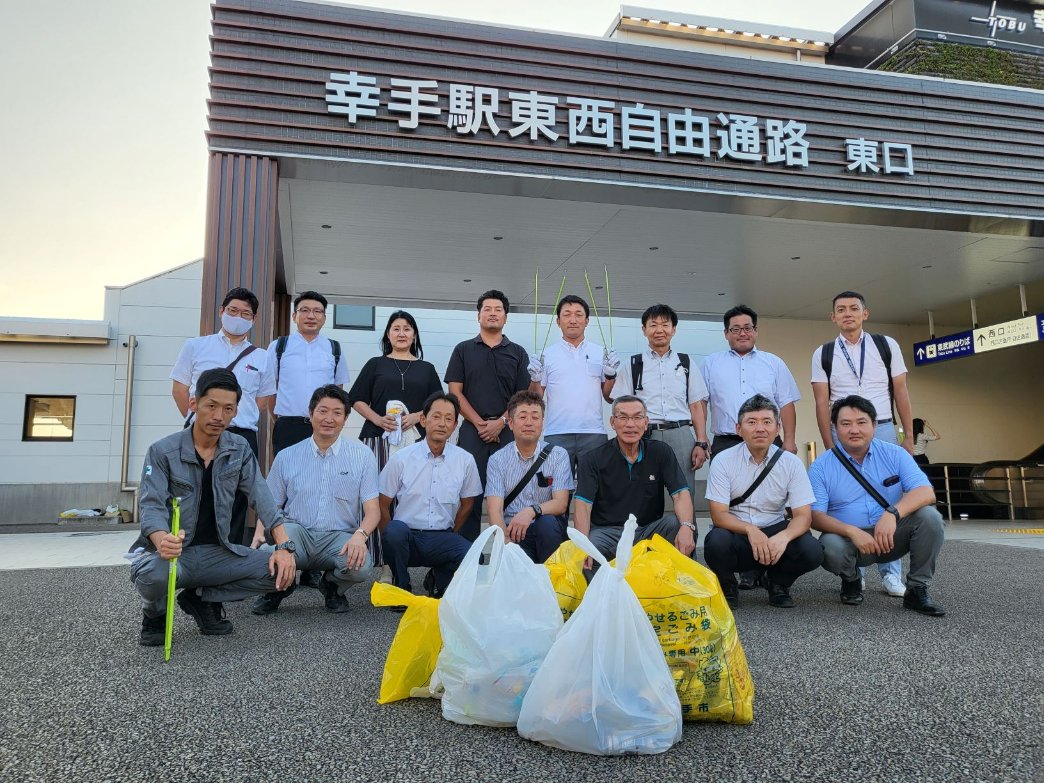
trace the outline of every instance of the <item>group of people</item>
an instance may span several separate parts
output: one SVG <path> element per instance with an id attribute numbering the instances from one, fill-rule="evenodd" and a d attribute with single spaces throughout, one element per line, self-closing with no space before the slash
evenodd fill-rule
<path id="1" fill-rule="evenodd" d="M 647 349 L 627 358 L 586 338 L 591 308 L 580 296 L 566 295 L 555 306 L 561 338 L 533 357 L 503 334 L 511 306 L 502 291 L 486 291 L 477 300 L 478 335 L 455 346 L 443 379 L 424 355 L 417 321 L 406 311 L 392 312 L 381 339 L 381 355 L 367 361 L 353 382 L 338 342 L 321 335 L 328 303 L 319 292 L 303 292 L 293 301 L 294 332 L 259 350 L 246 339 L 259 307 L 254 293 L 235 287 L 222 300 L 219 332 L 186 341 L 171 374 L 173 395 L 186 427 L 150 446 L 143 469 L 139 511 L 143 536 L 130 575 L 143 600 L 142 645 L 163 644 L 168 562 L 177 556 L 178 603 L 207 635 L 232 632 L 222 602 L 254 596 L 253 613 L 271 614 L 299 583 L 319 589 L 330 612 L 347 611 L 346 591 L 385 564 L 395 585 L 410 591 L 410 568 L 428 567 L 423 589 L 439 597 L 479 532 L 482 512 L 537 563 L 545 561 L 565 539 L 571 504 L 574 526 L 611 557 L 629 513 L 638 518 L 638 540 L 659 534 L 695 557 L 694 473 L 710 460 L 706 494 L 713 524 L 704 541 L 705 558 L 734 607 L 741 587 L 766 587 L 771 606 L 793 607 L 790 587 L 799 576 L 821 566 L 840 577 L 842 603 L 863 602 L 862 567 L 879 562 L 886 591 L 924 615 L 945 613 L 927 594 L 944 530 L 930 484 L 911 456 L 913 438 L 897 445 L 893 407 L 908 434 L 913 427 L 905 364 L 895 340 L 862 330 L 869 313 L 862 295 L 847 290 L 834 298 L 831 317 L 841 334 L 812 354 L 812 383 L 824 453 L 807 472 L 795 453 L 797 383 L 781 358 L 757 348 L 758 314 L 741 304 L 723 316 L 727 348 L 698 364 L 672 347 L 679 316 L 669 305 L 654 304 L 641 317 Z M 258 461 L 257 426 L 262 410 L 274 411 L 273 464 L 265 479 Z M 365 419 L 358 441 L 341 436 L 352 409 Z M 179 498 L 181 530 L 175 537 L 170 524 L 174 499 Z M 603 403 L 611 403 L 611 440 L 603 425 Z M 910 553 L 906 586 L 901 583 L 901 556 Z M 257 516 L 252 532 L 246 523 L 250 507 Z"/>

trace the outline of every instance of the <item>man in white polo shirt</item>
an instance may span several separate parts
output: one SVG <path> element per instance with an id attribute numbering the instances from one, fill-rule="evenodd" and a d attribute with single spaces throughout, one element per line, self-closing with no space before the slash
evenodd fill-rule
<path id="1" fill-rule="evenodd" d="M 310 437 L 313 430 L 308 415 L 308 404 L 316 388 L 331 384 L 341 387 L 351 379 L 339 342 L 319 335 L 326 321 L 327 299 L 315 291 L 306 291 L 294 298 L 292 319 L 297 328 L 292 335 L 278 338 L 269 345 L 267 353 L 266 386 L 274 387 L 275 399 L 274 411 L 277 417 L 272 436 L 273 448 L 276 455 L 283 449 Z"/>
<path id="2" fill-rule="evenodd" d="M 532 359 L 529 365 L 531 381 L 530 390 L 546 396 L 545 441 L 566 449 L 575 470 L 581 456 L 605 443 L 607 439 L 603 418 L 602 402 L 611 402 L 610 396 L 620 362 L 614 351 L 607 351 L 601 346 L 586 339 L 585 334 L 590 312 L 589 304 L 579 296 L 566 295 L 557 303 L 556 320 L 563 338 L 549 346 L 541 357 Z"/>
<path id="3" fill-rule="evenodd" d="M 219 315 L 221 327 L 217 333 L 186 340 L 169 375 L 172 382 L 172 396 L 187 426 L 191 423 L 190 398 L 200 376 L 205 370 L 223 368 L 232 370 L 243 392 L 236 414 L 226 431 L 244 437 L 256 458 L 258 454 L 257 432 L 259 417 L 259 403 L 264 403 L 276 389 L 264 379 L 267 355 L 249 342 L 247 335 L 252 327 L 259 303 L 257 297 L 246 288 L 238 287 L 230 290 L 223 299 Z M 245 527 L 248 503 L 245 494 L 236 491 L 230 526 L 232 542 L 245 545 L 249 540 Z"/>
<path id="4" fill-rule="evenodd" d="M 894 444 L 898 443 L 892 411 L 896 411 L 907 436 L 901 446 L 912 455 L 914 445 L 912 407 L 907 385 L 907 370 L 899 345 L 893 338 L 883 335 L 865 333 L 863 325 L 870 315 L 863 296 L 855 291 L 845 291 L 835 296 L 832 303 L 831 320 L 840 328 L 840 335 L 832 341 L 817 348 L 812 357 L 811 380 L 815 399 L 817 422 L 824 446 L 828 450 L 833 447 L 835 440 L 831 422 L 831 406 L 836 400 L 856 394 L 869 400 L 878 413 L 874 438 Z M 893 597 L 902 597 L 905 593 L 902 575 L 901 560 L 878 564 L 884 592 Z"/>
<path id="5" fill-rule="evenodd" d="M 378 500 L 378 467 L 373 452 L 356 439 L 339 439 L 351 406 L 348 395 L 339 386 L 329 385 L 315 390 L 308 406 L 314 435 L 282 451 L 275 460 L 267 479 L 274 500 L 288 517 L 284 529 L 293 543 L 297 567 L 322 572 L 320 587 L 327 611 L 340 614 L 349 610 L 346 590 L 367 578 L 373 562 L 367 544 L 370 535 L 377 529 L 380 516 Z M 295 589 L 292 583 L 286 591 L 268 593 L 256 599 L 252 612 L 262 616 L 275 612 L 281 603 Z M 260 524 L 252 545 L 259 547 L 265 539 Z"/>

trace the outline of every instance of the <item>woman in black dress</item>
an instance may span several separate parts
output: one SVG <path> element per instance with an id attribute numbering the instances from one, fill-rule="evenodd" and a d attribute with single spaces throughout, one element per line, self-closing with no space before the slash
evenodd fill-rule
<path id="1" fill-rule="evenodd" d="M 433 393 L 443 389 L 435 367 L 429 362 L 423 360 L 423 352 L 417 324 L 413 316 L 406 311 L 398 310 L 390 315 L 381 342 L 382 355 L 368 360 L 358 375 L 349 393 L 353 409 L 361 414 L 366 420 L 359 437 L 376 455 L 379 469 L 383 469 L 389 457 L 389 444 L 383 433 L 396 430 L 395 415 L 387 415 L 387 403 L 392 400 L 402 401 L 409 412 L 402 415 L 403 443 L 410 444 L 422 438 L 423 434 L 418 424 L 424 401 Z"/>

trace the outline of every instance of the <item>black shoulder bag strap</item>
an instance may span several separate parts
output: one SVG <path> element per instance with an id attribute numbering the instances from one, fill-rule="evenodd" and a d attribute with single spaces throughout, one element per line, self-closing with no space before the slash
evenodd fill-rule
<path id="1" fill-rule="evenodd" d="M 632 391 L 637 392 L 643 390 L 642 382 L 643 370 L 643 358 L 641 353 L 631 355 L 630 363 L 632 380 Z"/>
<path id="2" fill-rule="evenodd" d="M 728 507 L 732 508 L 741 504 L 749 498 L 769 474 L 785 452 L 782 448 L 778 448 L 776 452 L 769 461 L 766 467 L 747 489 L 743 494 L 736 498 L 731 499 Z"/>
<path id="3" fill-rule="evenodd" d="M 679 352 L 677 355 L 681 366 L 683 368 L 685 377 L 685 400 L 687 406 L 691 402 L 688 398 L 691 363 L 690 358 L 687 354 Z"/>
<path id="4" fill-rule="evenodd" d="M 894 397 L 894 383 L 891 371 L 892 352 L 885 335 L 879 334 L 869 334 L 876 346 L 881 357 L 888 377 L 889 400 L 890 406 L 889 415 L 896 419 L 894 408 L 895 408 Z"/>
<path id="5" fill-rule="evenodd" d="M 835 342 L 831 341 L 822 345 L 821 356 L 821 366 L 826 376 L 828 393 L 828 399 L 830 394 L 830 381 L 832 369 L 832 365 Z"/>
<path id="6" fill-rule="evenodd" d="M 226 366 L 225 370 L 233 371 L 239 361 L 257 349 L 257 345 L 250 345 L 237 356 L 230 364 Z M 194 413 L 189 413 L 185 420 L 183 428 L 190 426 L 194 418 Z"/>
<path id="7" fill-rule="evenodd" d="M 553 444 L 546 444 L 539 454 L 535 462 L 512 490 L 508 494 L 504 499 L 504 507 L 505 511 L 517 497 L 525 486 L 529 483 L 553 450 Z"/>
<path id="8" fill-rule="evenodd" d="M 340 342 L 331 338 L 330 341 L 332 354 L 334 358 L 334 374 L 336 375 L 337 370 L 341 356 L 341 347 Z"/>
<path id="9" fill-rule="evenodd" d="M 891 504 L 881 495 L 879 491 L 872 486 L 862 474 L 851 465 L 849 459 L 836 443 L 832 450 L 837 459 L 845 469 L 881 507 L 883 509 L 887 509 Z"/>

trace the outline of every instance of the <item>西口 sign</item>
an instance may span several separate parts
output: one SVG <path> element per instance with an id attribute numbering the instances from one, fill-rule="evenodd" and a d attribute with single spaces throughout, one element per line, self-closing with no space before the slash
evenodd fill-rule
<path id="1" fill-rule="evenodd" d="M 1014 346 L 1032 343 L 1044 339 L 1044 314 L 1034 316 L 1029 316 L 1002 323 L 961 332 L 916 343 L 913 349 L 915 366 L 929 364 Z"/>

